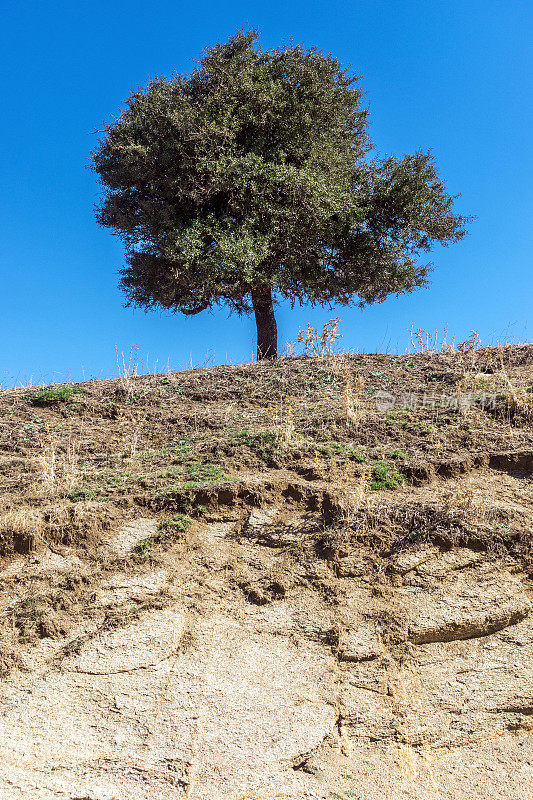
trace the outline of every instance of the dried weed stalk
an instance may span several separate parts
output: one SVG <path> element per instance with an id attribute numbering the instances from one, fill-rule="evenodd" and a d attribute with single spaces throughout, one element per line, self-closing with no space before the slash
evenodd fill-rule
<path id="1" fill-rule="evenodd" d="M 55 433 L 46 424 L 46 436 L 39 439 L 41 452 L 36 461 L 40 474 L 40 483 L 45 495 L 55 495 L 69 493 L 76 484 L 78 477 L 78 453 L 80 445 L 80 440 L 74 438 L 70 429 L 63 451 Z"/>
<path id="2" fill-rule="evenodd" d="M 276 441 L 283 447 L 288 447 L 292 444 L 295 431 L 294 414 L 294 402 L 291 397 L 286 400 L 282 397 L 274 406 L 267 409 L 267 413 L 274 427 L 274 432 L 276 437 Z"/>
<path id="3" fill-rule="evenodd" d="M 344 406 L 347 423 L 356 425 L 360 422 L 362 414 L 362 395 L 364 384 L 364 380 L 362 376 L 358 376 L 355 382 L 355 387 L 352 381 L 352 377 L 347 367 L 345 373 Z"/>
<path id="4" fill-rule="evenodd" d="M 125 398 L 129 399 L 133 396 L 134 390 L 134 383 L 133 378 L 137 377 L 138 373 L 138 346 L 134 344 L 130 349 L 129 355 L 127 359 L 123 351 L 119 354 L 117 345 L 115 343 L 116 359 L 119 378 L 119 386 Z"/>
<path id="5" fill-rule="evenodd" d="M 297 342 L 304 345 L 304 349 L 307 354 L 313 356 L 332 356 L 335 343 L 337 339 L 342 338 L 342 335 L 339 330 L 340 317 L 336 317 L 325 323 L 321 332 L 314 328 L 308 323 L 307 329 L 304 330 L 300 328 L 297 338 Z"/>

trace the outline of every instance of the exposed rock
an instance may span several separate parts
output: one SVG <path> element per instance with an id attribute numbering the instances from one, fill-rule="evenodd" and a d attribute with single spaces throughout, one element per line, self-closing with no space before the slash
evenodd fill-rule
<path id="1" fill-rule="evenodd" d="M 151 800 L 265 800 L 279 795 L 294 800 L 325 800 L 334 795 L 375 800 L 523 800 L 533 777 L 530 739 L 533 717 L 533 619 L 527 582 L 516 563 L 457 547 L 445 552 L 431 545 L 395 555 L 392 579 L 386 569 L 369 581 L 370 552 L 363 547 L 335 563 L 316 557 L 309 539 L 317 520 L 280 509 L 252 512 L 236 541 L 236 522 L 214 522 L 196 525 L 183 551 L 179 543 L 164 553 L 165 565 L 149 571 L 145 564 L 103 575 L 91 598 L 93 615 L 73 639 L 44 640 L 20 661 L 9 652 L 0 692 L 0 799 L 64 800 L 68 798 Z M 135 543 L 157 529 L 153 519 L 125 527 L 115 539 L 115 551 L 126 556 Z M 146 610 L 156 597 L 164 608 Z M 299 548 L 289 545 L 299 533 Z"/>
<path id="2" fill-rule="evenodd" d="M 337 572 L 340 577 L 360 577 L 366 574 L 368 568 L 366 562 L 349 556 L 339 559 L 337 567 Z"/>
<path id="3" fill-rule="evenodd" d="M 167 571 L 161 569 L 145 574 L 128 576 L 121 573 L 117 573 L 103 583 L 101 587 L 95 594 L 94 602 L 98 605 L 103 606 L 119 605 L 136 598 L 140 599 L 156 595 L 162 591 L 169 577 Z"/>
<path id="4" fill-rule="evenodd" d="M 374 624 L 364 624 L 353 629 L 342 633 L 339 645 L 339 656 L 341 660 L 348 661 L 364 661 L 376 658 L 383 652 L 383 647 L 379 633 Z"/>
<path id="5" fill-rule="evenodd" d="M 531 612 L 531 604 L 519 579 L 505 571 L 487 575 L 468 572 L 460 572 L 454 580 L 427 592 L 417 592 L 409 597 L 409 620 L 408 635 L 410 640 L 416 644 L 449 641 L 485 636 L 521 621 Z"/>
<path id="6" fill-rule="evenodd" d="M 107 798 L 126 795 L 134 800 L 162 798 L 236 798 L 275 785 L 278 789 L 297 793 L 302 781 L 291 765 L 301 754 L 314 750 L 335 727 L 336 711 L 323 697 L 323 684 L 328 673 L 329 659 L 324 649 L 310 644 L 303 649 L 276 637 L 258 635 L 220 614 L 201 620 L 193 631 L 195 646 L 179 651 L 180 636 L 184 634 L 186 614 L 180 609 L 152 613 L 140 622 L 90 641 L 78 656 L 69 661 L 66 671 L 53 673 L 19 688 L 15 683 L 3 687 L 2 702 L 6 713 L 0 721 L 0 791 L 14 800 L 25 797 L 40 798 L 78 797 Z"/>
<path id="7" fill-rule="evenodd" d="M 440 552 L 438 547 L 432 546 L 430 547 L 423 547 L 405 551 L 398 554 L 391 559 L 391 570 L 399 574 L 403 575 L 415 569 L 425 562 L 435 558 Z"/>
<path id="8" fill-rule="evenodd" d="M 158 523 L 157 520 L 150 518 L 140 518 L 127 524 L 112 536 L 107 539 L 105 543 L 120 556 L 126 557 L 133 549 L 138 542 L 156 535 Z"/>

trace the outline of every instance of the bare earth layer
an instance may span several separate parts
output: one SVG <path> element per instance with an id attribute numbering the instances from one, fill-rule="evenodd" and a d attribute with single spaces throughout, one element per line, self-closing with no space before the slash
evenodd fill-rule
<path id="1" fill-rule="evenodd" d="M 43 800 L 223 800 L 358 798 L 362 800 L 526 800 L 533 797 L 533 594 L 532 590 L 533 448 L 530 395 L 533 346 L 465 353 L 289 359 L 271 366 L 231 367 L 86 384 L 68 397 L 45 398 L 28 389 L 1 392 L 0 624 L 0 798 Z M 376 392 L 400 393 L 421 397 L 419 405 L 382 407 Z M 424 396 L 463 398 L 456 409 L 422 400 Z"/>

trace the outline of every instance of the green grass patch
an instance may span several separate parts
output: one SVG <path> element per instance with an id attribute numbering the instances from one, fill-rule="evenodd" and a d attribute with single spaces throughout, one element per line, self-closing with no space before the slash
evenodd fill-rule
<path id="1" fill-rule="evenodd" d="M 133 552 L 137 555 L 144 558 L 148 558 L 154 545 L 159 543 L 165 539 L 169 539 L 172 534 L 178 532 L 184 532 L 189 528 L 193 521 L 191 517 L 185 514 L 175 514 L 172 518 L 165 520 L 159 524 L 158 529 L 154 534 L 139 541 L 134 547 Z"/>
<path id="2" fill-rule="evenodd" d="M 271 431 L 260 431 L 253 434 L 247 430 L 244 430 L 234 436 L 234 443 L 241 446 L 246 446 L 255 451 L 264 461 L 268 461 L 272 457 L 277 445 L 277 437 L 275 433 Z"/>
<path id="3" fill-rule="evenodd" d="M 67 385 L 56 387 L 49 387 L 34 391 L 23 395 L 24 399 L 35 405 L 51 405 L 70 400 L 74 394 L 88 394 L 87 390 L 82 387 Z"/>
<path id="4" fill-rule="evenodd" d="M 387 461 L 383 460 L 371 462 L 372 474 L 372 479 L 370 485 L 371 490 L 376 491 L 390 489 L 394 489 L 403 484 L 404 480 L 394 465 Z"/>
<path id="5" fill-rule="evenodd" d="M 222 467 L 218 465 L 208 463 L 194 462 L 188 466 L 188 476 L 189 480 L 184 483 L 183 489 L 192 489 L 218 482 L 230 480 Z"/>
<path id="6" fill-rule="evenodd" d="M 435 424 L 439 427 L 449 426 L 457 424 L 459 420 L 458 419 L 457 415 L 453 415 L 447 414 L 449 415 L 441 415 L 437 416 L 435 420 Z"/>
<path id="7" fill-rule="evenodd" d="M 238 443 L 251 447 L 256 447 L 268 445 L 274 446 L 276 442 L 276 434 L 271 431 L 260 431 L 256 433 L 251 433 L 247 430 L 243 430 L 234 437 Z"/>
<path id="8" fill-rule="evenodd" d="M 359 463 L 362 463 L 366 461 L 366 455 L 356 448 L 347 444 L 342 442 L 331 441 L 320 445 L 316 448 L 319 453 L 327 457 L 339 457 L 345 460 L 355 461 Z"/>
<path id="9" fill-rule="evenodd" d="M 80 488 L 75 490 L 68 494 L 68 499 L 72 502 L 78 502 L 92 500 L 106 500 L 110 499 L 102 496 L 100 490 L 95 490 L 83 488 Z"/>
<path id="10" fill-rule="evenodd" d="M 182 438 L 172 443 L 169 448 L 171 452 L 175 454 L 184 455 L 190 453 L 193 440 L 189 438 Z"/>
<path id="11" fill-rule="evenodd" d="M 389 457 L 395 459 L 403 460 L 407 460 L 407 455 L 400 449 L 395 449 L 390 452 Z"/>
<path id="12" fill-rule="evenodd" d="M 136 452 L 136 458 L 142 462 L 152 462 L 171 457 L 175 461 L 185 460 L 191 454 L 191 444 L 192 440 L 186 439 L 180 439 L 164 447 L 157 449 L 149 449 Z"/>
<path id="13" fill-rule="evenodd" d="M 421 435 L 426 435 L 430 434 L 432 430 L 430 426 L 424 422 L 418 420 L 414 420 L 409 412 L 389 412 L 385 418 L 385 423 L 389 425 L 397 425 L 404 430 Z"/>
<path id="14" fill-rule="evenodd" d="M 175 531 L 186 531 L 190 526 L 193 520 L 189 515 L 181 513 L 175 515 L 171 518 L 163 521 L 159 526 L 159 529 L 164 532 Z"/>

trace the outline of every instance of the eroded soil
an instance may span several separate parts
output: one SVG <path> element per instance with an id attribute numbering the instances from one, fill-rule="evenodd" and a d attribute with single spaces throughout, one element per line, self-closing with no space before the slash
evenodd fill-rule
<path id="1" fill-rule="evenodd" d="M 533 347 L 481 352 L 460 363 L 446 355 L 344 357 L 333 362 L 293 359 L 274 367 L 236 367 L 86 385 L 87 393 L 42 408 L 23 396 L 29 391 L 2 392 L 3 563 L 0 574 L 1 650 L 0 797 L 81 800 L 197 798 L 373 798 L 511 799 L 532 797 L 533 624 L 531 578 L 531 521 L 533 517 L 533 443 L 527 402 Z M 412 392 L 456 393 L 460 382 L 498 386 L 496 406 L 445 411 L 431 407 L 378 409 L 373 396 L 394 382 L 411 381 Z M 502 369 L 515 390 L 514 398 L 504 392 Z"/>

